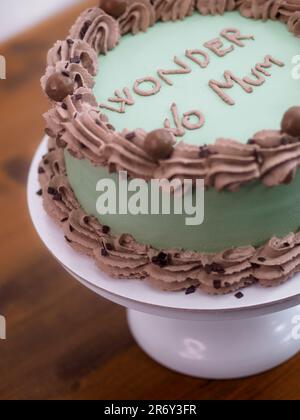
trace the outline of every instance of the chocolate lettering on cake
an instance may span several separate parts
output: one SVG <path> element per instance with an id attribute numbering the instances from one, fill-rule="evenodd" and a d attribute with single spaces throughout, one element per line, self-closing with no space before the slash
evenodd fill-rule
<path id="1" fill-rule="evenodd" d="M 202 68 L 207 68 L 210 62 L 210 58 L 208 54 L 205 51 L 197 49 L 192 49 L 194 50 L 186 50 L 185 56 L 197 64 Z M 202 57 L 202 60 L 197 57 L 196 56 L 196 55 Z"/>
<path id="2" fill-rule="evenodd" d="M 247 93 L 252 93 L 254 89 L 250 86 L 261 86 L 265 82 L 265 78 L 261 77 L 258 73 L 262 73 L 270 78 L 271 74 L 265 70 L 271 68 L 273 64 L 283 68 L 284 64 L 282 61 L 276 59 L 269 55 L 267 55 L 262 63 L 258 63 L 252 71 L 252 73 L 256 78 L 256 80 L 253 80 L 248 77 L 245 77 L 242 79 L 238 77 L 229 71 L 224 72 L 224 76 L 225 82 L 221 82 L 214 80 L 209 80 L 209 85 L 217 94 L 223 101 L 229 105 L 235 105 L 235 101 L 223 90 L 233 88 L 235 82 Z"/>
<path id="3" fill-rule="evenodd" d="M 191 73 L 191 68 L 185 63 L 175 56 L 174 61 L 174 63 L 178 65 L 180 67 L 179 69 L 171 70 L 165 70 L 159 69 L 157 72 L 160 78 L 166 83 L 171 86 L 173 86 L 173 81 L 165 76 L 170 75 L 175 75 L 186 74 Z"/>
<path id="4" fill-rule="evenodd" d="M 197 110 L 191 110 L 193 111 L 185 112 L 183 115 L 182 125 L 188 130 L 193 130 L 200 129 L 205 123 L 205 117 L 203 113 L 201 111 Z M 197 119 L 194 123 L 191 121 L 193 117 Z"/>
<path id="5" fill-rule="evenodd" d="M 169 119 L 170 118 L 166 118 L 164 123 L 164 127 L 167 129 L 168 129 L 177 137 L 183 137 L 185 133 L 185 131 L 183 127 L 181 119 L 179 115 L 178 108 L 176 103 L 173 103 L 171 106 L 171 111 L 173 119 L 175 126 L 175 128 L 171 128 L 171 123 Z"/>
<path id="6" fill-rule="evenodd" d="M 270 55 L 267 55 L 262 63 L 258 63 L 256 66 L 256 70 L 264 74 L 265 76 L 269 77 L 272 75 L 264 69 L 268 69 L 272 67 L 272 65 L 276 65 L 280 67 L 282 67 L 285 65 L 284 62 L 280 61 L 281 60 L 276 59 Z"/>
<path id="7" fill-rule="evenodd" d="M 224 93 L 224 89 L 229 89 L 233 88 L 234 84 L 235 83 L 236 83 L 247 93 L 251 93 L 253 92 L 253 88 L 247 84 L 244 80 L 236 76 L 231 72 L 229 71 L 225 71 L 224 73 L 224 77 L 225 81 L 224 82 L 220 82 L 215 80 L 211 80 L 209 81 L 209 85 L 220 97 L 224 102 L 230 105 L 234 105 L 235 101 L 225 92 Z"/>
<path id="8" fill-rule="evenodd" d="M 242 35 L 240 31 L 238 29 L 234 28 L 225 28 L 221 33 L 222 37 L 223 37 L 229 41 L 240 47 L 245 47 L 245 43 L 241 41 L 246 40 L 254 40 L 254 36 L 252 35 Z"/>
<path id="9" fill-rule="evenodd" d="M 169 118 L 165 118 L 164 127 L 168 129 L 177 137 L 182 137 L 185 133 L 185 129 L 190 130 L 195 130 L 201 128 L 205 123 L 205 116 L 201 111 L 197 110 L 192 110 L 184 113 L 182 117 L 180 115 L 177 104 L 173 103 L 171 106 L 171 111 L 175 128 L 172 128 Z M 193 123 L 192 119 L 196 120 Z"/>
<path id="10" fill-rule="evenodd" d="M 156 72 L 156 77 L 152 76 L 143 77 L 134 81 L 131 90 L 127 86 L 123 91 L 115 90 L 114 97 L 108 98 L 108 102 L 119 105 L 117 108 L 107 103 L 101 103 L 100 107 L 109 111 L 122 114 L 126 113 L 126 108 L 135 104 L 134 93 L 140 97 L 147 97 L 159 94 L 160 91 L 167 86 L 172 87 L 177 80 L 171 76 L 177 76 L 190 74 L 193 70 L 187 62 L 175 56 L 172 62 L 178 66 L 173 69 L 158 69 Z M 241 76 L 227 69 L 223 74 L 223 79 L 217 80 L 213 79 L 208 82 L 209 88 L 215 93 L 227 104 L 231 106 L 235 105 L 235 100 L 230 96 L 228 91 L 237 85 L 247 94 L 253 93 L 255 87 L 262 86 L 266 81 L 266 77 L 270 77 L 271 73 L 268 70 L 274 65 L 282 67 L 286 64 L 270 55 L 266 55 L 262 62 L 255 63 L 251 70 L 251 76 Z M 185 50 L 185 58 L 192 63 L 196 64 L 198 68 L 203 69 L 208 68 L 211 62 L 211 53 L 220 58 L 227 56 L 238 48 L 242 48 L 246 47 L 247 43 L 255 40 L 254 35 L 244 35 L 238 28 L 225 28 L 220 32 L 220 36 L 204 43 L 203 47 L 210 51 L 208 52 L 201 48 L 189 49 Z M 180 137 L 184 136 L 186 130 L 193 130 L 200 129 L 205 123 L 205 117 L 201 110 L 194 110 L 188 111 L 180 115 L 177 104 L 173 103 L 171 106 L 171 112 L 173 120 L 173 128 L 169 117 L 164 120 L 164 127 L 170 130 L 175 136 Z M 225 44 L 229 42 L 229 46 Z"/>
<path id="11" fill-rule="evenodd" d="M 259 86 L 263 85 L 266 81 L 266 80 L 263 76 L 256 68 L 252 68 L 251 71 L 252 75 L 256 78 L 254 79 L 253 79 L 248 76 L 244 77 L 243 80 L 248 84 L 252 86 Z"/>
<path id="12" fill-rule="evenodd" d="M 210 50 L 214 53 L 219 57 L 223 57 L 234 50 L 234 46 L 232 44 L 230 47 L 226 48 L 224 48 L 224 45 L 221 39 L 220 38 L 216 38 L 205 43 L 204 46 Z"/>

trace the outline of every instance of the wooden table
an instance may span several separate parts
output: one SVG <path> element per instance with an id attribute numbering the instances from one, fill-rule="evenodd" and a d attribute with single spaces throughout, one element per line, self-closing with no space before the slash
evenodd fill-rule
<path id="1" fill-rule="evenodd" d="M 39 80 L 44 70 L 46 52 L 55 40 L 64 38 L 68 29 L 84 6 L 96 4 L 93 0 L 70 9 L 0 47 L 0 53 L 7 58 L 7 81 L 0 81 L 0 164 L 1 223 L 0 260 L 1 267 L 0 284 L 0 313 L 7 318 L 8 340 L 0 342 L 0 399 L 222 399 L 300 399 L 300 355 L 274 371 L 250 379 L 218 382 L 194 379 L 170 372 L 147 357 L 137 346 L 129 333 L 123 309 L 98 297 L 81 286 L 67 274 L 49 254 L 36 235 L 29 219 L 26 202 L 26 180 L 29 164 L 43 134 L 42 113 L 47 110 L 48 104 L 41 92 Z"/>

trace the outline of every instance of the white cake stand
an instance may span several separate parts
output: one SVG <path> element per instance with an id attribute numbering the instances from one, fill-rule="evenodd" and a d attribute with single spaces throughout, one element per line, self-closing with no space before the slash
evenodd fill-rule
<path id="1" fill-rule="evenodd" d="M 183 293 L 161 292 L 138 280 L 114 280 L 99 271 L 92 260 L 75 252 L 66 244 L 62 231 L 44 212 L 41 198 L 35 195 L 39 188 L 37 177 L 38 164 L 46 150 L 46 138 L 35 155 L 30 172 L 28 186 L 28 200 L 31 217 L 40 237 L 49 250 L 68 272 L 85 286 L 107 299 L 128 308 L 128 320 L 131 331 L 137 342 L 145 352 L 158 362 L 171 369 L 192 376 L 213 379 L 226 379 L 250 376 L 270 369 L 286 361 L 298 353 L 300 349 L 300 274 L 285 284 L 277 288 L 264 289 L 259 286 L 253 286 L 244 291 L 244 298 L 239 300 L 233 295 L 214 297 L 197 292 L 188 296 Z"/>

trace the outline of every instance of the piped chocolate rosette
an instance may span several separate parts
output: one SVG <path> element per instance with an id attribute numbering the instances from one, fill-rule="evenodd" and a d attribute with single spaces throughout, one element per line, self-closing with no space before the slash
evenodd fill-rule
<path id="1" fill-rule="evenodd" d="M 235 192 L 256 179 L 269 188 L 292 182 L 300 165 L 300 107 L 294 107 L 288 110 L 282 120 L 281 130 L 264 130 L 254 135 L 246 145 L 231 139 L 217 139 L 214 144 L 198 147 L 181 142 L 176 146 L 172 132 L 167 129 L 158 129 L 149 133 L 142 129 L 117 131 L 101 111 L 93 93 L 94 78 L 98 70 L 98 54 L 106 54 L 116 47 L 122 35 L 146 31 L 158 21 L 174 21 L 191 15 L 196 10 L 205 15 L 221 14 L 238 9 L 244 17 L 258 19 L 278 19 L 286 23 L 295 36 L 300 37 L 300 2 L 296 0 L 253 1 L 245 0 L 101 0 L 100 7 L 89 9 L 82 13 L 73 26 L 66 40 L 57 42 L 49 52 L 46 73 L 42 80 L 42 86 L 51 103 L 51 108 L 45 115 L 49 139 L 49 149 L 38 169 L 45 209 L 62 227 L 67 243 L 77 251 L 93 257 L 100 269 L 117 278 L 143 279 L 164 290 L 186 290 L 189 294 L 198 288 L 210 294 L 222 294 L 236 291 L 257 282 L 266 287 L 283 283 L 300 270 L 300 244 L 299 233 L 292 233 L 283 238 L 274 237 L 262 246 L 256 247 L 252 245 L 227 249 L 221 252 L 211 253 L 177 249 L 160 249 L 140 243 L 131 234 L 114 235 L 109 226 L 105 226 L 96 218 L 85 213 L 69 183 L 65 163 L 65 149 L 77 159 L 85 159 L 112 172 L 126 170 L 132 178 L 152 179 L 163 178 L 170 180 L 177 178 L 204 179 L 206 187 L 221 191 Z"/>

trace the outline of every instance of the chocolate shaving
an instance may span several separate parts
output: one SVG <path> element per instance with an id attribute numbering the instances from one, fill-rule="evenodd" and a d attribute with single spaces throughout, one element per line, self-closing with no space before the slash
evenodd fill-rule
<path id="1" fill-rule="evenodd" d="M 130 141 L 134 139 L 136 137 L 136 133 L 135 132 L 131 132 L 125 135 L 125 139 Z"/>
<path id="2" fill-rule="evenodd" d="M 193 286 L 188 287 L 185 291 L 185 294 L 188 295 L 192 294 L 196 292 L 196 287 L 192 285 Z"/>
<path id="3" fill-rule="evenodd" d="M 89 28 L 92 24 L 92 21 L 88 20 L 86 21 L 85 21 L 83 26 L 80 32 L 80 39 L 83 40 Z"/>
<path id="4" fill-rule="evenodd" d="M 213 281 L 213 287 L 217 290 L 221 289 L 222 285 L 222 284 L 221 280 L 217 280 L 219 279 Z"/>

